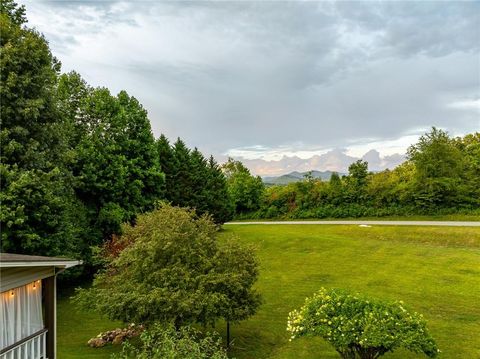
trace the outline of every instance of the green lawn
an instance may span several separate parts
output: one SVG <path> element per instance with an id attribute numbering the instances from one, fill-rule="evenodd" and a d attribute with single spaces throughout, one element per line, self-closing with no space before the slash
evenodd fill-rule
<path id="1" fill-rule="evenodd" d="M 361 292 L 375 297 L 403 300 L 408 307 L 424 314 L 442 352 L 440 358 L 480 358 L 480 228 L 428 227 L 380 227 L 362 228 L 357 226 L 275 225 L 226 226 L 221 236 L 235 235 L 242 241 L 255 244 L 261 264 L 261 271 L 258 287 L 264 298 L 264 303 L 255 317 L 232 327 L 232 334 L 235 340 L 231 355 L 237 358 L 339 358 L 323 340 L 310 338 L 289 342 L 285 326 L 288 312 L 302 304 L 305 297 L 310 295 L 321 286 L 343 288 Z M 86 347 L 84 343 L 98 332 L 119 325 L 98 318 L 92 314 L 74 312 L 67 299 L 60 301 L 58 317 L 59 327 L 59 358 L 108 358 L 112 348 L 92 349 Z M 410 353 L 398 352 L 385 358 L 421 358 Z M 216 329 L 223 333 L 224 327 L 221 322 Z"/>

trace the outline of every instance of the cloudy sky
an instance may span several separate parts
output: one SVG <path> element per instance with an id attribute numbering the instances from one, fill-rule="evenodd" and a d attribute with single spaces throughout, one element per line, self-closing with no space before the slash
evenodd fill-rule
<path id="1" fill-rule="evenodd" d="M 343 170 L 347 161 L 367 155 L 379 169 L 397 164 L 406 147 L 432 126 L 443 128 L 455 135 L 478 131 L 480 127 L 480 2 L 372 2 L 325 2 L 248 1 L 236 2 L 78 1 L 19 1 L 26 5 L 29 24 L 45 34 L 55 55 L 62 61 L 64 71 L 77 70 L 91 85 L 109 87 L 114 93 L 124 89 L 139 99 L 148 111 L 155 136 L 163 133 L 172 139 L 180 137 L 191 147 L 195 146 L 222 159 L 228 155 L 244 159 L 255 172 L 262 175 L 287 172 L 292 169 Z"/>

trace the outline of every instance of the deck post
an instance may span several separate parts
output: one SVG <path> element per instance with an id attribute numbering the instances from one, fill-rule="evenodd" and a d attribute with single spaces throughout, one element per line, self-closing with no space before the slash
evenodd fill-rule
<path id="1" fill-rule="evenodd" d="M 56 275 L 44 279 L 43 282 L 44 293 L 45 317 L 45 327 L 48 331 L 46 337 L 46 357 L 49 359 L 56 359 Z"/>

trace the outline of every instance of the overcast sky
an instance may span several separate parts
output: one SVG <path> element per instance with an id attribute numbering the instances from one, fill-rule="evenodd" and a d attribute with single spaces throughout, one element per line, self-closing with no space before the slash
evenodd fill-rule
<path id="1" fill-rule="evenodd" d="M 55 55 L 62 61 L 64 71 L 77 70 L 91 85 L 108 87 L 115 93 L 123 89 L 139 99 L 148 111 L 155 136 L 163 133 L 172 139 L 180 137 L 190 145 L 219 157 L 229 155 L 251 159 L 277 160 L 286 155 L 306 159 L 338 148 L 350 156 L 359 157 L 369 150 L 376 149 L 384 156 L 400 153 L 423 132 L 434 126 L 448 130 L 453 136 L 480 130 L 480 2 L 277 2 L 247 2 L 65 1 L 20 1 L 26 5 L 29 24 L 45 34 Z"/>

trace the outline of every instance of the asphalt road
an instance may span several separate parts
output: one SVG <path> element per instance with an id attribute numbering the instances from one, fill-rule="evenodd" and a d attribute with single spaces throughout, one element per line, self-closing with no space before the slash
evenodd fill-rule
<path id="1" fill-rule="evenodd" d="M 399 226 L 441 226 L 464 227 L 480 227 L 480 221 L 477 222 L 473 221 L 395 221 L 389 220 L 385 221 L 375 220 L 337 220 L 333 221 L 329 220 L 322 221 L 321 219 L 317 221 L 259 221 L 229 222 L 224 224 L 229 225 L 360 225 L 371 226 L 376 225 Z"/>

